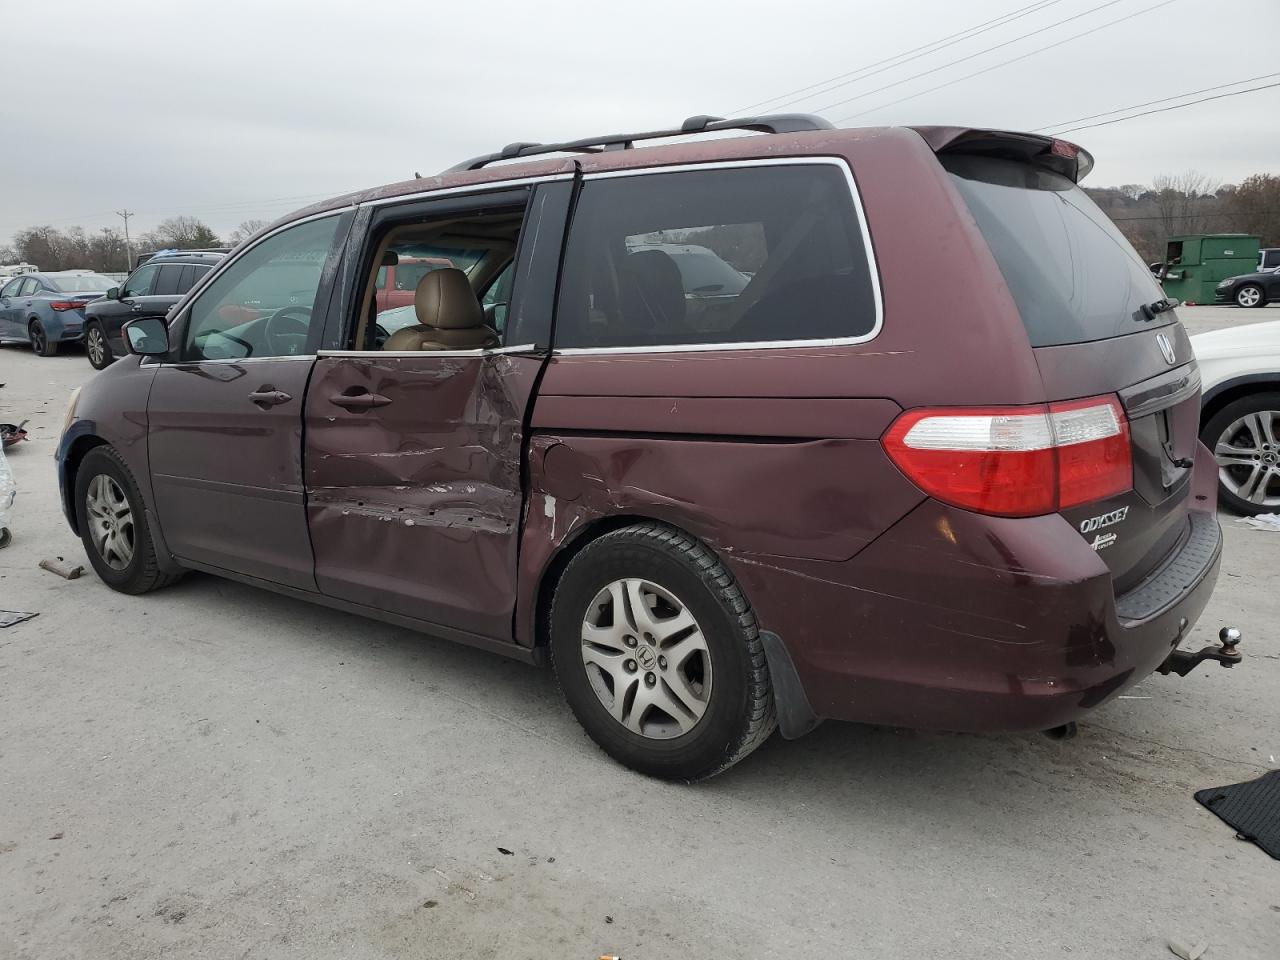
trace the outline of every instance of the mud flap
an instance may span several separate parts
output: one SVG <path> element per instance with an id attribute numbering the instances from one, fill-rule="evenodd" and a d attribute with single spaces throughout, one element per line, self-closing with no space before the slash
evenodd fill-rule
<path id="1" fill-rule="evenodd" d="M 780 734 L 786 739 L 796 739 L 810 732 L 823 721 L 813 710 L 786 646 L 778 635 L 769 631 L 761 631 L 760 636 L 765 653 L 772 685 Z"/>

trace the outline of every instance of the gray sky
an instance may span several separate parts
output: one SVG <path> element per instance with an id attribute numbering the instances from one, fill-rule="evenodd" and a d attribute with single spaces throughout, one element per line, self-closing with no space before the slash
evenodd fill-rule
<path id="1" fill-rule="evenodd" d="M 685 0 L 564 6 L 503 2 L 434 4 L 279 0 L 145 3 L 138 0 L 8 0 L 0 9 L 4 67 L 0 92 L 0 244 L 27 224 L 119 226 L 114 209 L 136 210 L 130 231 L 146 231 L 167 215 L 195 214 L 223 235 L 247 217 L 270 219 L 324 196 L 433 171 L 514 140 L 545 140 L 674 125 L 691 113 L 725 113 L 869 65 L 1027 6 L 1032 0 L 916 0 L 912 3 L 859 0 Z M 823 86 L 783 109 L 817 111 L 844 126 L 933 123 L 1029 129 L 1280 70 L 1280 3 L 1275 0 L 1179 0 L 968 80 L 964 76 L 1154 6 L 1153 0 L 1090 0 L 1048 0 L 1043 9 L 951 46 L 823 93 Z M 1196 169 L 1226 183 L 1256 172 L 1280 172 L 1280 87 L 1069 135 L 1098 158 L 1089 185 L 1149 182 L 1155 174 Z M 1078 19 L 987 53 L 980 51 L 1079 13 Z M 972 59 L 912 80 L 914 75 L 975 54 Z"/>

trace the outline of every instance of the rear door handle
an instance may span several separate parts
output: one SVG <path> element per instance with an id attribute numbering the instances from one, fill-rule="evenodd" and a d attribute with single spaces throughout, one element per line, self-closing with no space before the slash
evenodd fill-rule
<path id="1" fill-rule="evenodd" d="M 258 390 L 249 394 L 249 400 L 263 409 L 289 402 L 293 398 L 288 393 L 274 389 L 268 386 L 264 386 Z"/>
<path id="2" fill-rule="evenodd" d="M 369 409 L 384 406 L 392 402 L 390 398 L 374 393 L 363 392 L 354 394 L 338 394 L 330 397 L 329 402 L 349 410 Z"/>

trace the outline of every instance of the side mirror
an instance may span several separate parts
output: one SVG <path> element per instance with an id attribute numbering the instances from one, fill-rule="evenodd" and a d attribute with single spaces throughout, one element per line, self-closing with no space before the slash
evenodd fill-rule
<path id="1" fill-rule="evenodd" d="M 130 353 L 140 356 L 162 356 L 169 352 L 168 330 L 164 319 L 160 317 L 146 317 L 132 320 L 123 325 L 123 331 L 125 343 Z"/>
<path id="2" fill-rule="evenodd" d="M 120 287 L 116 286 L 108 289 L 104 295 L 107 300 L 120 300 Z"/>

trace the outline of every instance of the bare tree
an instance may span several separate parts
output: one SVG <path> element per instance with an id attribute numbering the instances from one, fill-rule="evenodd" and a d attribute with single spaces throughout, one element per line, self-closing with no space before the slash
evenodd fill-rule
<path id="1" fill-rule="evenodd" d="M 1213 214 L 1219 182 L 1193 170 L 1178 175 L 1161 174 L 1153 180 L 1153 194 L 1164 237 L 1206 232 L 1207 215 Z"/>
<path id="2" fill-rule="evenodd" d="M 172 248 L 177 249 L 191 249 L 218 246 L 219 240 L 215 233 L 205 224 L 197 218 L 186 216 L 176 216 L 162 221 L 156 229 L 144 235 L 141 240 L 142 246 L 154 249 Z"/>
<path id="3" fill-rule="evenodd" d="M 234 246 L 244 241 L 267 225 L 267 221 L 259 219 L 250 219 L 242 222 L 231 233 L 228 238 L 228 243 Z"/>

